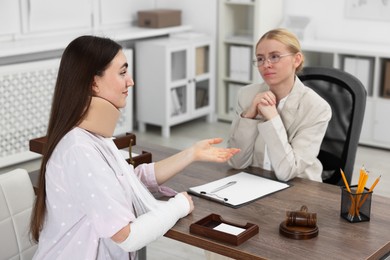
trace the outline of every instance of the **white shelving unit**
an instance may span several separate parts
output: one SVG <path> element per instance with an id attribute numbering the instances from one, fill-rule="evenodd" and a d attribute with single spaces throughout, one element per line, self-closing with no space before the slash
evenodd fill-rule
<path id="1" fill-rule="evenodd" d="M 360 140 L 361 144 L 369 145 L 384 148 L 390 148 L 390 122 L 388 114 L 390 110 L 390 97 L 384 94 L 384 89 L 386 76 L 390 68 L 386 68 L 390 62 L 390 51 L 388 46 L 382 45 L 339 42 L 306 40 L 301 42 L 305 57 L 305 66 L 321 66 L 338 68 L 351 73 L 361 80 L 367 91 L 367 99 L 365 115 Z"/>
<path id="2" fill-rule="evenodd" d="M 166 38 L 162 38 L 151 40 L 141 41 L 137 41 L 135 46 L 136 62 L 136 75 L 135 82 L 136 102 L 138 127 L 140 132 L 146 131 L 147 124 L 157 125 L 162 127 L 162 134 L 165 138 L 170 136 L 170 127 L 199 117 L 206 116 L 208 121 L 214 121 L 215 106 L 214 59 L 214 48 L 210 37 L 203 35 L 184 33 Z"/>
<path id="3" fill-rule="evenodd" d="M 283 17 L 283 0 L 219 0 L 219 22 L 218 45 L 218 117 L 220 120 L 231 121 L 236 97 L 236 91 L 242 86 L 255 82 L 261 82 L 262 80 L 259 75 L 257 69 L 250 64 L 254 56 L 255 46 L 259 38 L 267 31 L 280 25 Z"/>

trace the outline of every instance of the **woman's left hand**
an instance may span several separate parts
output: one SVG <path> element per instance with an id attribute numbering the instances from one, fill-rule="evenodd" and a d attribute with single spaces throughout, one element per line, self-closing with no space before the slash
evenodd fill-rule
<path id="1" fill-rule="evenodd" d="M 258 113 L 262 115 L 266 120 L 269 120 L 278 115 L 278 113 L 277 109 L 275 105 L 267 105 L 259 104 L 258 107 Z"/>
<path id="2" fill-rule="evenodd" d="M 212 146 L 220 143 L 224 140 L 221 138 L 214 138 L 212 139 L 208 139 L 202 140 L 196 143 L 191 147 L 193 152 L 194 160 L 197 161 L 223 162 L 225 162 L 231 158 L 234 155 L 240 151 L 240 149 L 234 148 L 224 148 Z"/>
<path id="3" fill-rule="evenodd" d="M 221 143 L 223 140 L 220 138 L 215 138 L 213 139 L 207 139 L 199 141 L 190 147 L 179 152 L 167 158 L 162 160 L 155 163 L 155 172 L 157 183 L 160 185 L 181 171 L 187 166 L 196 161 L 222 162 L 226 162 L 228 160 L 234 155 L 240 151 L 240 149 L 234 148 L 221 148 L 213 146 L 213 145 Z"/>

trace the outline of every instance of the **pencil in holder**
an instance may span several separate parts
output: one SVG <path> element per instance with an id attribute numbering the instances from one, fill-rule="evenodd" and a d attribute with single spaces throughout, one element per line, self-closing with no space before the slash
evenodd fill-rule
<path id="1" fill-rule="evenodd" d="M 353 186 L 350 186 L 350 192 L 345 188 L 347 187 L 342 187 L 341 192 L 341 209 L 340 216 L 350 222 L 353 223 L 368 221 L 370 220 L 371 207 L 372 195 L 372 191 L 370 191 L 366 188 L 364 188 L 363 192 L 359 193 L 356 192 L 357 188 L 357 185 Z"/>

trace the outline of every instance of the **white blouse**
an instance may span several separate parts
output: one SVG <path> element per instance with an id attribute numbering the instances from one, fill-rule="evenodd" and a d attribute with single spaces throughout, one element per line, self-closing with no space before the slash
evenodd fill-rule
<path id="1" fill-rule="evenodd" d="M 264 153 L 263 169 L 271 171 L 273 171 L 273 169 L 268 153 L 268 149 L 267 144 L 265 144 Z M 287 96 L 280 100 L 280 101 L 277 107 L 278 112 L 279 114 L 282 110 L 287 99 L 288 95 Z"/>

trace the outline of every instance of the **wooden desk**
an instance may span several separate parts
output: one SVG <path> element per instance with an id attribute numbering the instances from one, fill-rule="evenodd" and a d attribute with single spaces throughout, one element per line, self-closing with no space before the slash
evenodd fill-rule
<path id="1" fill-rule="evenodd" d="M 260 199 L 248 205 L 235 209 L 207 200 L 193 196 L 195 210 L 188 216 L 177 223 L 165 236 L 188 244 L 237 259 L 379 259 L 390 251 L 390 199 L 374 194 L 372 198 L 371 218 L 370 222 L 350 223 L 340 217 L 341 190 L 338 186 L 298 178 L 291 181 L 292 187 Z M 258 234 L 239 246 L 233 246 L 204 238 L 190 233 L 189 226 L 194 222 L 210 214 L 216 213 L 231 221 L 241 224 L 252 223 L 258 224 L 260 230 Z M 207 163 L 194 163 L 182 172 L 167 182 L 166 185 L 178 191 L 186 191 L 189 187 L 198 185 L 240 172 L 232 169 L 227 164 Z M 295 240 L 287 238 L 279 234 L 279 225 L 285 218 L 285 211 L 290 210 L 299 210 L 302 205 L 307 205 L 309 211 L 317 213 L 319 232 L 317 237 L 307 240 Z M 157 161 L 177 152 L 177 150 L 153 145 L 138 146 L 144 150 L 152 153 L 153 161 Z M 264 172 L 260 169 L 251 169 L 251 172 L 271 178 L 270 172 Z"/>
<path id="2" fill-rule="evenodd" d="M 248 205 L 235 209 L 207 200 L 193 196 L 195 210 L 188 216 L 180 220 L 165 236 L 191 245 L 237 259 L 375 259 L 379 259 L 390 251 L 390 234 L 388 230 L 390 226 L 390 199 L 374 194 L 372 198 L 371 218 L 370 222 L 350 223 L 340 217 L 340 210 L 341 194 L 340 187 L 298 178 L 291 181 L 292 187 L 260 199 Z M 257 224 L 260 229 L 258 234 L 239 246 L 231 246 L 189 233 L 190 224 L 212 213 L 220 214 L 225 220 L 241 224 L 252 223 Z M 230 168 L 227 164 L 207 163 L 195 163 L 167 182 L 166 185 L 178 191 L 186 191 L 189 187 L 202 184 L 240 172 Z M 279 234 L 279 225 L 284 219 L 286 210 L 298 210 L 302 205 L 306 205 L 310 212 L 317 212 L 319 232 L 317 237 L 307 240 L 295 240 L 287 238 Z M 152 153 L 153 162 L 167 157 L 177 152 L 178 150 L 149 144 L 136 145 L 134 152 L 145 150 Z M 260 169 L 251 169 L 252 173 L 271 177 L 271 173 L 265 172 Z"/>

